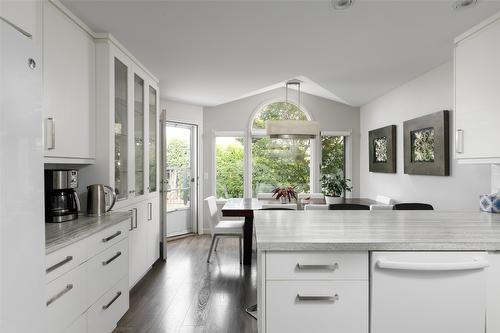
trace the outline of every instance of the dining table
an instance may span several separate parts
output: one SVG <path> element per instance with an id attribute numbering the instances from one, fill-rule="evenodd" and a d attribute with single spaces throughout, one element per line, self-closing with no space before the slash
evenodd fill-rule
<path id="1" fill-rule="evenodd" d="M 253 230 L 254 211 L 262 209 L 264 204 L 275 203 L 279 203 L 279 201 L 275 199 L 238 198 L 232 198 L 227 200 L 221 210 L 223 217 L 240 217 L 244 218 L 243 235 L 243 265 L 251 265 L 252 252 Z M 380 204 L 377 201 L 366 198 L 342 198 L 334 198 L 333 204 L 358 204 L 365 205 Z M 326 204 L 325 199 L 312 199 L 314 198 L 297 203 L 297 209 L 303 209 L 304 205 L 308 203 L 317 204 Z"/>

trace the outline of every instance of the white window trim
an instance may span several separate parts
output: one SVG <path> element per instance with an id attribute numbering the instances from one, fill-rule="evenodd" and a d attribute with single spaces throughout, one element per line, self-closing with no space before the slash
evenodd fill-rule
<path id="1" fill-rule="evenodd" d="M 263 129 L 252 129 L 253 122 L 256 116 L 262 108 L 271 103 L 284 101 L 278 98 L 261 103 L 250 116 L 247 129 L 244 131 L 212 131 L 212 141 L 211 154 L 212 174 L 211 191 L 216 197 L 216 137 L 242 137 L 244 148 L 244 169 L 243 171 L 244 177 L 243 181 L 245 198 L 252 198 L 252 154 L 251 145 L 253 137 L 265 137 L 267 132 Z M 322 147 L 320 138 L 316 138 L 311 140 L 310 184 L 311 192 L 321 192 L 320 178 L 321 158 Z M 337 136 L 345 136 L 345 177 L 352 179 L 352 130 L 336 131 L 329 131 L 321 131 L 320 135 Z M 301 110 L 305 113 L 308 120 L 313 120 L 312 115 L 305 108 L 301 107 Z M 351 197 L 351 192 L 347 192 L 345 197 Z"/>
<path id="2" fill-rule="evenodd" d="M 216 166 L 216 137 L 239 137 L 243 138 L 243 143 L 245 151 L 248 145 L 247 142 L 247 136 L 245 131 L 212 131 L 211 159 L 212 172 L 211 193 L 218 199 L 216 195 L 216 184 L 217 180 L 216 177 L 217 173 Z M 243 164 L 244 170 L 243 169 L 244 177 L 243 182 L 244 190 L 244 195 L 246 192 L 245 183 L 247 164 L 246 152 L 244 155 L 244 166 Z"/>

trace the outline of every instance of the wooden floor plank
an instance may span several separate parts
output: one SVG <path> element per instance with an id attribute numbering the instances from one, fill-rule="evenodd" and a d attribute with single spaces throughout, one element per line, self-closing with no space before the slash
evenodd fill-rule
<path id="1" fill-rule="evenodd" d="M 119 322 L 113 333 L 140 333 L 144 332 L 159 333 L 240 333 L 238 332 L 251 333 L 257 332 L 257 322 L 244 311 L 246 307 L 256 303 L 256 276 L 255 257 L 251 267 L 239 265 L 238 239 L 221 239 L 217 252 L 212 255 L 211 264 L 206 262 L 211 239 L 207 236 L 193 236 L 168 242 L 167 247 L 167 262 L 158 261 L 141 281 L 130 292 L 130 309 Z"/>

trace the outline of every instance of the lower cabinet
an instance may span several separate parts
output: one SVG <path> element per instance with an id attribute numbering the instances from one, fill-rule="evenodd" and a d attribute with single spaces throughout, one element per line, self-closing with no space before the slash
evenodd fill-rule
<path id="1" fill-rule="evenodd" d="M 133 215 L 129 231 L 129 287 L 131 288 L 144 276 L 156 260 L 158 260 L 160 252 L 160 212 L 159 197 L 157 196 L 139 202 L 132 205 L 124 207 L 118 210 L 125 211 L 130 211 Z"/>
<path id="2" fill-rule="evenodd" d="M 115 328 L 118 321 L 126 312 L 129 305 L 128 268 L 129 260 L 128 255 L 129 247 L 128 233 L 130 222 L 126 220 L 50 254 L 46 255 L 46 265 L 47 283 L 46 288 L 47 302 L 46 321 L 47 325 L 46 332 L 55 333 L 63 332 L 68 333 L 110 333 Z"/>
<path id="3" fill-rule="evenodd" d="M 296 332 L 318 332 L 369 333 L 369 256 L 367 251 L 349 252 L 286 252 L 274 251 L 261 253 L 258 264 L 258 275 L 259 285 L 258 289 L 259 333 L 266 332 L 270 333 L 281 332 L 291 333 Z"/>

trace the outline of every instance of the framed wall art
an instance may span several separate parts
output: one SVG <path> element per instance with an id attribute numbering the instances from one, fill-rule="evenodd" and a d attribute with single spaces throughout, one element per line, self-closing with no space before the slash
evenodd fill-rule
<path id="1" fill-rule="evenodd" d="M 385 127 L 369 131 L 369 172 L 392 173 L 396 173 L 396 125 L 391 125 Z"/>
<path id="2" fill-rule="evenodd" d="M 405 174 L 421 175 L 449 176 L 450 165 L 449 148 L 449 111 L 442 111 L 431 114 L 410 120 L 404 122 L 404 170 Z"/>

